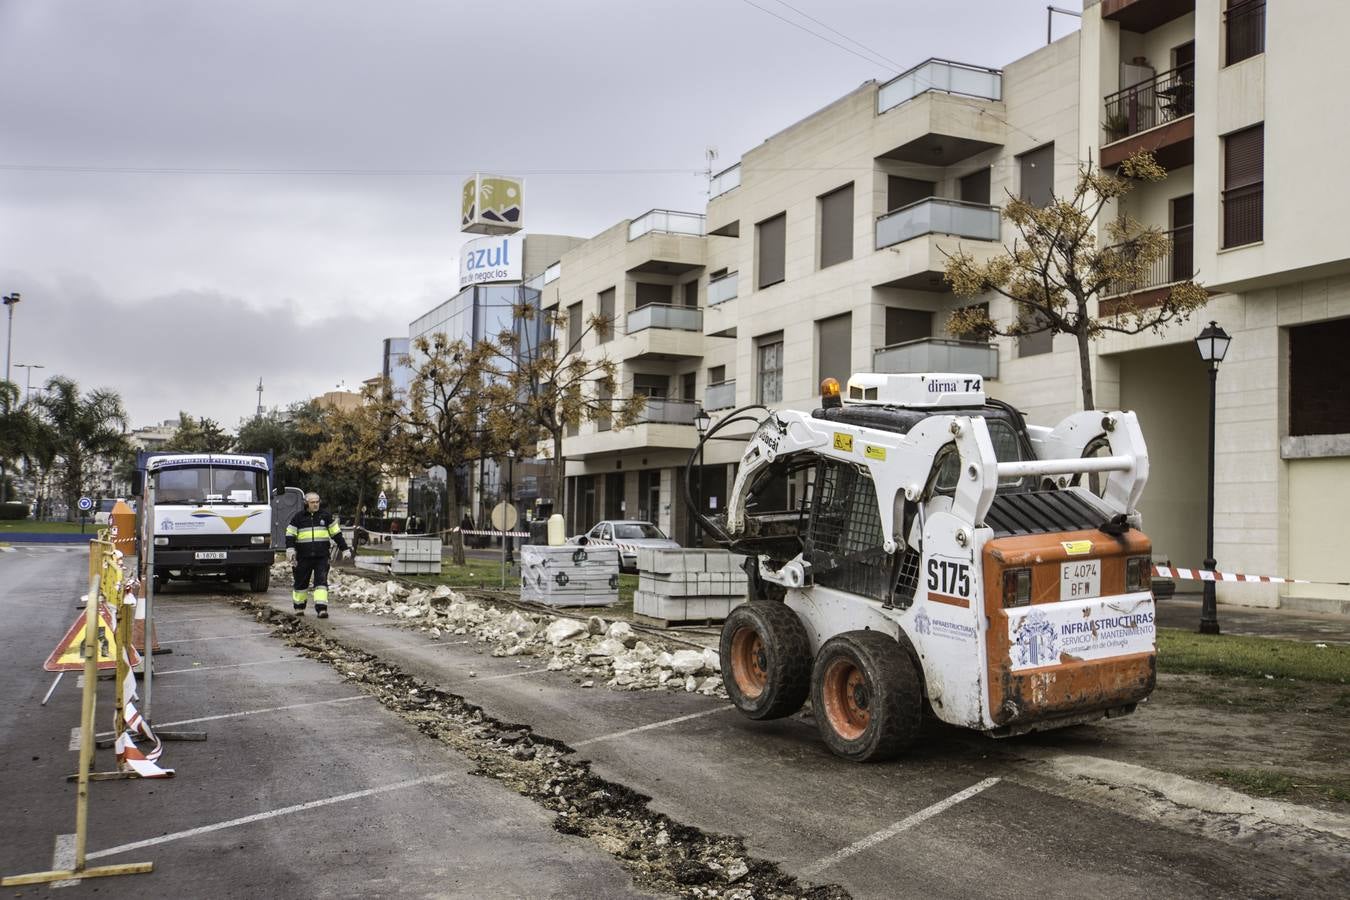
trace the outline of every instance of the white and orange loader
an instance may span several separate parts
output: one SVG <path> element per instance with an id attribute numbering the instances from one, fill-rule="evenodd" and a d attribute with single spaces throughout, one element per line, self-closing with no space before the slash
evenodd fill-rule
<path id="1" fill-rule="evenodd" d="M 1069 416 L 1053 428 L 1027 426 L 1017 409 L 985 396 L 977 375 L 940 374 L 859 374 L 849 379 L 845 397 L 834 378 L 823 383 L 821 409 L 747 414 L 748 406 L 724 417 L 703 440 L 736 421 L 758 423 L 744 453 L 724 516 L 701 521 L 728 548 L 747 555 L 753 596 L 729 615 L 721 634 L 721 665 L 731 701 L 752 720 L 793 715 L 809 697 L 820 733 L 832 752 L 857 762 L 895 757 L 915 740 L 926 708 L 940 720 L 999 737 L 1130 713 L 1154 689 L 1156 653 L 1151 551 L 1136 509 L 1148 477 L 1148 455 L 1137 419 L 1131 412 L 1086 411 Z"/>

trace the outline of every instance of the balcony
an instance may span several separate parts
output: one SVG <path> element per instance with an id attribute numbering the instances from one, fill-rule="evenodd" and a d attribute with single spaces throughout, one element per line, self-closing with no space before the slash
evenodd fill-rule
<path id="1" fill-rule="evenodd" d="M 707 297 L 707 302 L 710 307 L 738 297 L 738 271 L 732 271 L 721 277 L 709 281 Z"/>
<path id="2" fill-rule="evenodd" d="M 981 240 L 996 241 L 1000 238 L 1000 213 L 997 207 L 954 200 L 931 197 L 890 212 L 877 219 L 875 235 L 876 250 L 882 249 L 927 234 L 947 234 Z"/>
<path id="3" fill-rule="evenodd" d="M 697 445 L 698 435 L 693 423 L 700 405 L 694 401 L 648 397 L 643 410 L 633 425 L 622 429 L 605 427 L 605 423 L 597 423 L 595 430 L 566 436 L 563 443 L 563 453 L 570 460 L 581 460 L 594 457 L 610 457 L 620 453 L 646 449 L 664 449 L 691 450 Z"/>
<path id="4" fill-rule="evenodd" d="M 1117 22 L 1122 29 L 1138 33 L 1145 33 L 1195 10 L 1195 0 L 1101 0 L 1101 14 L 1103 19 Z"/>
<path id="5" fill-rule="evenodd" d="M 693 425 L 700 405 L 697 401 L 652 397 L 648 397 L 646 403 L 637 420 L 639 424 Z"/>
<path id="6" fill-rule="evenodd" d="M 1007 135 L 1007 125 L 1002 99 L 1002 72 L 933 58 L 877 88 L 877 140 L 873 155 L 880 158 L 940 167 L 944 167 L 1005 144 Z"/>
<path id="7" fill-rule="evenodd" d="M 714 199 L 739 186 L 741 181 L 740 162 L 713 176 L 710 182 L 709 191 L 709 200 Z"/>
<path id="8" fill-rule="evenodd" d="M 1101 165 L 1105 168 L 1114 167 L 1141 150 L 1151 151 L 1161 166 L 1169 170 L 1192 164 L 1194 157 L 1194 66 L 1188 65 L 1158 75 L 1153 78 L 1128 87 L 1105 98 L 1105 144 L 1101 153 Z"/>
<path id="9" fill-rule="evenodd" d="M 877 97 L 877 114 L 879 115 L 924 93 L 932 91 L 1001 101 L 1001 71 L 944 60 L 931 58 L 880 86 Z"/>
<path id="10" fill-rule="evenodd" d="M 628 243 L 625 253 L 625 267 L 628 272 L 669 275 L 680 275 L 702 267 L 704 262 L 705 249 L 706 218 L 701 214 L 665 210 L 651 210 L 630 221 L 628 229 Z"/>
<path id="11" fill-rule="evenodd" d="M 710 411 L 735 408 L 735 389 L 736 383 L 734 379 L 708 385 L 705 391 L 704 402 L 704 408 Z"/>
<path id="12" fill-rule="evenodd" d="M 1103 297 L 1116 297 L 1130 294 L 1135 295 L 1132 306 L 1150 305 L 1151 300 L 1165 296 L 1167 286 L 1191 279 L 1194 273 L 1193 262 L 1193 226 L 1184 226 L 1164 233 L 1170 243 L 1169 251 L 1153 262 L 1136 283 L 1114 283 L 1103 293 Z M 1103 301 L 1102 314 L 1111 315 L 1113 310 Z M 1128 244 L 1116 246 L 1128 251 Z"/>
<path id="13" fill-rule="evenodd" d="M 702 328 L 702 309 L 695 307 L 678 306 L 659 304 L 648 304 L 628 313 L 626 321 L 626 333 L 630 335 L 651 328 L 669 329 L 700 332 Z"/>
<path id="14" fill-rule="evenodd" d="M 948 339 L 926 338 L 892 345 L 874 350 L 873 369 L 874 373 L 889 374 L 944 372 L 976 374 L 988 379 L 997 379 L 999 374 L 999 355 L 997 345 Z"/>

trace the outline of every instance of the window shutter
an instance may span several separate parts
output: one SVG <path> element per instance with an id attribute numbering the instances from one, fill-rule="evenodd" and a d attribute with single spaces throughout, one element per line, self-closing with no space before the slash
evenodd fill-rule
<path id="1" fill-rule="evenodd" d="M 1225 189 L 1230 190 L 1262 183 L 1264 175 L 1264 125 L 1258 125 L 1229 135 L 1225 139 Z"/>
<path id="2" fill-rule="evenodd" d="M 757 224 L 758 250 L 758 275 L 756 283 L 757 288 L 761 289 L 782 281 L 785 277 L 785 231 L 786 217 L 784 213 Z"/>
<path id="3" fill-rule="evenodd" d="M 853 255 L 853 226 L 854 186 L 849 184 L 819 198 L 821 222 L 820 247 L 820 267 L 824 268 L 851 259 Z"/>

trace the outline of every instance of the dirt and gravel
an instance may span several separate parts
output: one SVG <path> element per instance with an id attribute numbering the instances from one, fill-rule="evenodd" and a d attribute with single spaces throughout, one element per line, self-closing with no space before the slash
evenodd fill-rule
<path id="1" fill-rule="evenodd" d="M 625 865 L 639 887 L 681 897 L 744 900 L 779 898 L 845 899 L 849 893 L 836 885 L 805 886 L 770 862 L 750 857 L 741 839 L 691 828 L 648 808 L 649 798 L 592 773 L 589 762 L 572 758 L 572 748 L 533 731 L 530 726 L 499 721 L 462 697 L 427 685 L 370 653 L 323 636 L 302 619 L 250 598 L 234 601 L 251 609 L 257 621 L 273 626 L 274 633 L 309 657 L 326 663 L 426 734 L 475 762 L 474 774 L 493 779 L 553 812 L 555 830 L 589 840 Z M 493 644 L 559 649 L 545 640 L 531 644 L 539 623 L 533 623 L 530 636 L 520 635 L 517 617 L 446 595 L 438 598 L 436 620 L 446 620 L 451 632 L 510 635 Z M 578 669 L 605 670 L 584 652 L 571 652 L 550 658 L 579 660 Z M 578 642 L 578 651 L 594 642 L 619 641 L 617 637 L 589 635 Z"/>

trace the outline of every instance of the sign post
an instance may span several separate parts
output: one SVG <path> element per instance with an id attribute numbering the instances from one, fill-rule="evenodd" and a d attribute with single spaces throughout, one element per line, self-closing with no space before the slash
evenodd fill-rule
<path id="1" fill-rule="evenodd" d="M 87 515 L 93 506 L 93 502 L 91 498 L 86 496 L 78 498 L 77 507 L 80 513 L 81 534 L 85 534 L 85 527 Z"/>

